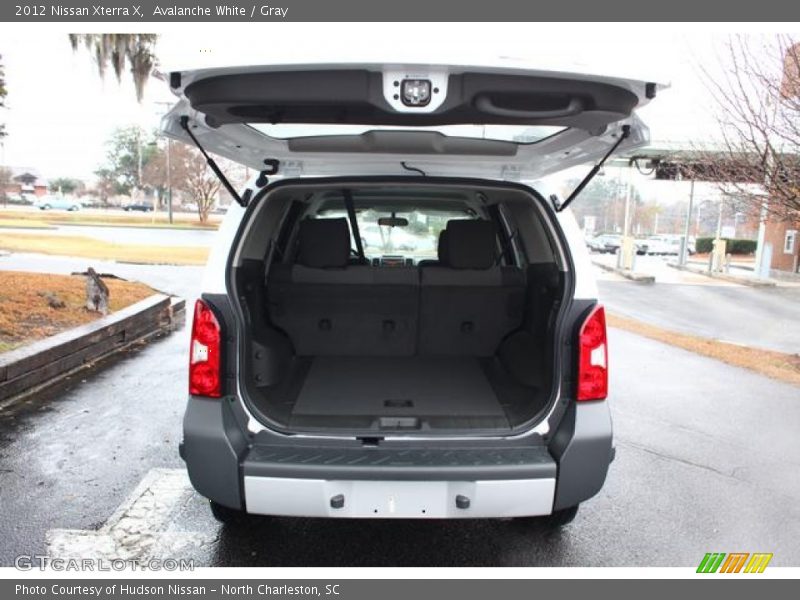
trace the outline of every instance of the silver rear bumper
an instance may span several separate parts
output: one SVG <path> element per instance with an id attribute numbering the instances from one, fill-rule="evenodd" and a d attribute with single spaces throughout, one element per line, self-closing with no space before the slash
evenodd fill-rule
<path id="1" fill-rule="evenodd" d="M 552 513 L 555 490 L 555 478 L 469 481 L 400 481 L 378 480 L 329 480 L 244 476 L 245 502 L 247 513 L 281 516 L 366 518 L 486 518 L 548 515 Z"/>

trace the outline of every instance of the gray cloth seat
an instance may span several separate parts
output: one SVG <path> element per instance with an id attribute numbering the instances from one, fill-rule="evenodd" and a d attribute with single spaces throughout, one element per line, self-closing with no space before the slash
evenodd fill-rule
<path id="1" fill-rule="evenodd" d="M 496 265 L 497 237 L 493 222 L 483 220 L 454 220 L 447 223 L 443 263 L 438 266 L 428 266 L 421 269 L 419 353 L 427 355 L 453 355 L 490 356 L 494 354 L 503 338 L 522 325 L 525 296 L 524 276 L 519 268 Z"/>
<path id="2" fill-rule="evenodd" d="M 350 232 L 346 219 L 310 219 L 301 221 L 298 234 L 297 263 L 272 269 L 268 280 L 267 293 L 271 322 L 289 335 L 298 356 L 411 356 L 415 350 L 419 299 L 417 270 L 412 267 L 385 268 L 350 264 Z"/>

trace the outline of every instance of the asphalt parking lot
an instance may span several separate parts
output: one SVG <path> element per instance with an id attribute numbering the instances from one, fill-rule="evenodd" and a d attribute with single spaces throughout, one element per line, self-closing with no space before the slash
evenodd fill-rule
<path id="1" fill-rule="evenodd" d="M 787 353 L 800 353 L 800 319 L 797 312 L 800 307 L 800 282 L 781 282 L 777 287 L 749 287 L 693 273 L 679 271 L 666 265 L 673 257 L 637 257 L 636 270 L 656 276 L 656 284 L 636 284 L 615 274 L 597 269 L 598 285 L 603 303 L 614 313 L 647 322 L 663 328 L 700 336 Z M 593 259 L 612 264 L 615 257 L 593 255 Z"/>
<path id="2" fill-rule="evenodd" d="M 195 559 L 198 564 L 221 566 L 387 565 L 586 566 L 695 566 L 707 551 L 773 552 L 775 566 L 800 566 L 800 446 L 795 428 L 800 421 L 800 392 L 797 388 L 619 330 L 610 331 L 612 397 L 617 455 L 602 493 L 585 503 L 574 522 L 558 533 L 513 521 L 366 521 L 260 518 L 243 527 L 220 527 L 212 518 L 204 501 L 188 487 L 177 452 L 185 393 L 185 330 L 115 359 L 107 368 L 82 375 L 0 415 L 0 565 L 11 566 L 20 554 L 103 555 L 111 539 L 131 557 L 163 556 Z M 164 267 L 138 269 L 161 288 L 191 297 L 199 270 Z M 65 258 L 59 268 L 73 268 Z"/>

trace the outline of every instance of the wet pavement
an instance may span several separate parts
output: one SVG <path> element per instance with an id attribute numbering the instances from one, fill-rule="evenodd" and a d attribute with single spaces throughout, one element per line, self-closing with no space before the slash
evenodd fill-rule
<path id="1" fill-rule="evenodd" d="M 725 341 L 793 354 L 800 353 L 800 284 L 782 284 L 777 287 L 752 287 L 709 278 L 703 275 L 679 271 L 666 266 L 665 259 L 658 257 L 638 257 L 637 271 L 656 275 L 656 284 L 637 284 L 612 273 L 596 269 L 601 300 L 612 312 L 672 330 Z"/>
<path id="2" fill-rule="evenodd" d="M 132 351 L 0 415 L 0 566 L 10 566 L 18 554 L 80 552 L 84 555 L 107 552 L 110 546 L 141 558 L 154 555 L 196 559 L 198 564 L 223 566 L 390 565 L 695 566 L 707 551 L 774 552 L 772 565 L 800 566 L 800 442 L 800 389 L 619 330 L 610 330 L 612 396 L 617 456 L 601 494 L 583 504 L 575 521 L 559 532 L 547 532 L 541 525 L 503 520 L 459 521 L 409 521 L 254 518 L 245 525 L 220 527 L 212 518 L 205 502 L 188 486 L 177 451 L 185 399 L 187 329 Z M 140 267 L 139 278 L 158 282 L 191 298 L 196 292 L 199 270 L 159 271 L 160 267 Z"/>
<path id="3" fill-rule="evenodd" d="M 708 551 L 774 552 L 773 565 L 800 565 L 800 447 L 795 428 L 800 419 L 799 389 L 621 331 L 611 331 L 612 403 L 618 452 L 603 491 L 583 505 L 575 522 L 560 532 L 548 532 L 540 526 L 512 521 L 364 521 L 274 518 L 257 518 L 243 526 L 221 527 L 212 520 L 205 502 L 188 487 L 177 453 L 185 391 L 185 331 L 126 355 L 104 371 L 86 375 L 0 417 L 0 565 L 11 565 L 18 554 L 63 552 L 66 546 L 84 556 L 101 551 L 104 537 L 125 534 L 127 522 L 112 518 L 120 505 L 141 506 L 149 495 L 160 501 L 160 512 L 147 532 L 121 544 L 131 554 L 156 552 L 176 558 L 194 558 L 199 564 L 239 566 L 254 565 L 548 565 L 552 566 L 635 565 L 692 566 Z M 139 485 L 146 478 L 155 482 L 153 489 Z"/>

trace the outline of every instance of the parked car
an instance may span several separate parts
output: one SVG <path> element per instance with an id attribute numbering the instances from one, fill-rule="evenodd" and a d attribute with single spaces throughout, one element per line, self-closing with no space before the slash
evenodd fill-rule
<path id="1" fill-rule="evenodd" d="M 659 235 L 657 236 L 650 236 L 647 240 L 648 254 L 661 255 L 680 255 L 682 236 L 676 235 Z M 690 238 L 687 246 L 687 250 L 690 255 L 696 253 L 694 241 Z"/>
<path id="2" fill-rule="evenodd" d="M 60 209 L 70 211 L 77 211 L 81 209 L 81 204 L 77 199 L 64 196 L 52 195 L 39 196 L 33 205 L 41 210 Z"/>
<path id="3" fill-rule="evenodd" d="M 586 237 L 585 240 L 586 245 L 590 252 L 605 253 L 605 245 L 600 238 L 602 236 L 595 236 L 593 237 Z"/>
<path id="4" fill-rule="evenodd" d="M 622 235 L 612 234 L 601 234 L 593 239 L 591 249 L 601 253 L 616 253 L 620 247 L 622 238 Z"/>
<path id="5" fill-rule="evenodd" d="M 616 234 L 603 234 L 594 238 L 588 242 L 588 246 L 591 251 L 602 253 L 609 253 L 614 254 L 618 252 L 622 243 L 623 236 Z M 647 253 L 647 244 L 645 241 L 636 239 L 634 243 L 637 255 L 643 255 Z"/>
<path id="6" fill-rule="evenodd" d="M 254 67 L 173 72 L 168 80 L 179 101 L 162 122 L 165 134 L 259 171 L 226 214 L 213 247 L 194 312 L 189 351 L 189 393 L 180 448 L 191 482 L 220 521 L 240 519 L 246 514 L 363 518 L 541 518 L 556 527 L 573 520 L 579 505 L 600 491 L 614 454 L 608 396 L 606 321 L 578 223 L 554 192 L 538 182 L 548 175 L 648 143 L 648 131 L 634 111 L 654 97 L 659 86 L 641 81 L 505 68 L 358 65 Z M 372 263 L 358 247 L 366 212 L 383 217 L 416 211 L 430 224 L 448 215 L 438 242 L 438 258 L 410 264 L 405 256 Z M 289 138 L 285 128 L 304 123 L 304 137 Z M 515 151 L 499 153 L 493 135 L 501 136 Z"/>
<path id="7" fill-rule="evenodd" d="M 35 202 L 34 198 L 27 194 L 18 194 L 6 193 L 4 202 L 8 204 L 21 205 L 33 205 Z"/>
<path id="8" fill-rule="evenodd" d="M 125 205 L 123 208 L 124 211 L 129 212 L 153 212 L 153 207 L 152 203 L 142 202 L 135 202 Z"/>

